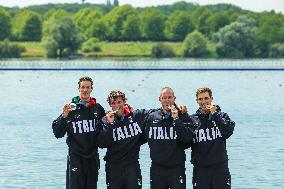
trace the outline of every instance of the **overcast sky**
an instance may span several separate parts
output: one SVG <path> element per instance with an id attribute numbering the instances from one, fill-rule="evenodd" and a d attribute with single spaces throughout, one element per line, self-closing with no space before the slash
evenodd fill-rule
<path id="1" fill-rule="evenodd" d="M 201 5 L 210 4 L 224 3 L 228 3 L 236 5 L 244 9 L 255 11 L 257 12 L 275 10 L 276 12 L 280 12 L 284 13 L 284 0 L 226 0 L 184 0 L 187 2 L 197 3 Z M 19 7 L 23 7 L 31 5 L 36 5 L 50 3 L 76 3 L 76 2 L 80 3 L 82 1 L 80 0 L 0 0 L 0 5 L 8 7 L 19 6 Z M 167 4 L 171 4 L 175 2 L 178 2 L 180 0 L 119 0 L 120 4 L 120 5 L 125 4 L 130 4 L 135 7 L 143 7 L 147 6 Z M 106 2 L 106 0 L 85 0 L 85 2 L 97 4 L 101 4 Z"/>

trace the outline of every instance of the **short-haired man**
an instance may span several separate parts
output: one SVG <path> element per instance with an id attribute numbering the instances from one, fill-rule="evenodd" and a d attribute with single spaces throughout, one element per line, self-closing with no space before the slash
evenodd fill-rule
<path id="1" fill-rule="evenodd" d="M 99 146 L 108 149 L 104 158 L 106 162 L 106 179 L 107 189 L 142 189 L 142 179 L 140 167 L 138 160 L 139 156 L 140 146 L 146 141 L 142 132 L 144 130 L 146 117 L 151 110 L 147 111 L 143 109 L 141 110 L 133 110 L 129 105 L 125 105 L 127 100 L 124 93 L 118 90 L 110 91 L 107 100 L 112 110 L 107 111 L 105 116 L 99 123 Z"/>
<path id="2" fill-rule="evenodd" d="M 164 87 L 160 93 L 159 100 L 162 106 L 161 108 L 149 114 L 146 126 L 146 135 L 150 151 L 150 156 L 152 161 L 150 175 L 150 179 L 151 189 L 186 189 L 185 163 L 186 159 L 185 154 L 185 150 L 188 144 L 192 141 L 195 128 L 199 126 L 198 120 L 193 117 L 191 117 L 186 113 L 181 113 L 175 103 L 176 98 L 173 90 L 169 87 Z"/>
<path id="3" fill-rule="evenodd" d="M 99 160 L 97 142 L 97 123 L 105 114 L 104 108 L 98 103 L 97 103 L 95 98 L 91 97 L 91 93 L 93 89 L 93 80 L 89 77 L 83 77 L 79 79 L 78 84 L 79 96 L 75 96 L 72 100 L 72 103 L 64 105 L 62 114 L 57 119 L 53 121 L 52 126 L 53 132 L 56 138 L 62 138 L 67 132 L 67 138 L 66 142 L 68 146 L 67 170 L 66 173 L 66 189 L 96 189 L 97 187 Z"/>
<path id="4" fill-rule="evenodd" d="M 212 94 L 212 90 L 206 87 L 197 89 L 196 94 L 196 100 L 199 106 L 199 108 L 194 116 L 198 117 L 202 125 L 195 131 L 195 136 L 193 142 L 191 146 L 192 152 L 191 157 L 191 161 L 193 165 L 193 181 L 192 181 L 194 189 L 231 189 L 231 178 L 228 166 L 228 157 L 226 147 L 226 140 L 232 135 L 234 128 L 235 124 L 229 117 L 227 113 L 222 112 L 219 106 L 212 103 L 213 98 Z"/>

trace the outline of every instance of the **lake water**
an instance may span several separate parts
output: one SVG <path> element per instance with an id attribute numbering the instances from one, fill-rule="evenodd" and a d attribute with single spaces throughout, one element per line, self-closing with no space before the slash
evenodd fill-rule
<path id="1" fill-rule="evenodd" d="M 77 87 L 78 78 L 85 75 L 91 76 L 94 81 L 94 88 L 93 95 L 107 110 L 109 107 L 105 99 L 111 89 L 122 89 L 128 97 L 128 103 L 137 108 L 149 108 L 160 107 L 158 99 L 160 89 L 165 86 L 169 86 L 174 89 L 178 104 L 188 105 L 189 113 L 194 113 L 198 107 L 195 101 L 195 91 L 198 87 L 207 86 L 213 89 L 214 103 L 220 105 L 223 111 L 227 112 L 236 123 L 235 132 L 227 142 L 227 146 L 229 157 L 229 165 L 232 177 L 232 189 L 280 189 L 284 188 L 284 98 L 284 81 L 283 60 L 265 61 L 261 60 L 241 61 L 224 60 L 220 66 L 217 61 L 192 61 L 188 63 L 184 61 L 166 61 L 164 65 L 160 62 L 135 61 L 133 62 L 144 69 L 133 71 L 125 70 L 89 70 L 85 68 L 124 68 L 126 64 L 131 68 L 136 68 L 130 60 L 126 63 L 112 61 L 79 61 L 83 64 L 72 61 L 61 62 L 57 61 L 50 62 L 20 61 L 0 61 L 0 92 L 1 106 L 0 113 L 1 117 L 0 126 L 1 133 L 0 138 L 0 188 L 55 189 L 65 188 L 65 175 L 67 147 L 64 139 L 56 139 L 52 134 L 51 123 L 61 112 L 63 104 L 70 101 L 72 97 L 78 94 Z M 149 170 L 150 162 L 148 145 L 143 145 L 140 152 L 143 180 L 143 189 L 149 189 Z M 278 70 L 257 71 L 239 70 L 201 70 L 195 69 L 174 70 L 174 68 L 206 68 L 215 65 L 224 68 L 241 68 L 248 65 L 248 68 L 281 68 Z M 106 189 L 103 156 L 106 150 L 100 150 L 101 164 L 98 187 L 100 189 Z M 190 163 L 190 150 L 187 150 L 187 188 L 191 188 L 192 167 Z M 64 70 L 60 71 L 46 69 L 34 71 L 30 68 L 79 68 L 80 66 L 86 70 Z M 17 69 L 12 71 L 6 68 L 27 68 L 31 70 L 22 71 Z M 153 68 L 173 68 L 162 71 L 158 69 L 147 70 L 148 67 Z"/>

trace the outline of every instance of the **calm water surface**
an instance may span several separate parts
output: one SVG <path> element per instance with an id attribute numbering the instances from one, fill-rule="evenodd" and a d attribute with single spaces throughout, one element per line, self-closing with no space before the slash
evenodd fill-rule
<path id="1" fill-rule="evenodd" d="M 160 106 L 158 99 L 160 89 L 165 86 L 171 86 L 175 91 L 177 98 L 177 103 L 187 105 L 190 113 L 194 113 L 197 108 L 194 95 L 197 87 L 206 86 L 213 88 L 214 102 L 220 105 L 224 112 L 228 112 L 230 116 L 236 123 L 235 132 L 227 142 L 229 158 L 229 165 L 232 176 L 232 189 L 284 189 L 284 124 L 284 97 L 284 71 L 0 71 L 0 92 L 1 106 L 0 113 L 1 117 L 0 126 L 1 133 L 0 138 L 0 188 L 20 188 L 35 189 L 39 188 L 56 189 L 65 189 L 65 175 L 67 147 L 64 139 L 56 139 L 52 134 L 51 123 L 61 112 L 63 104 L 70 101 L 72 97 L 78 94 L 77 87 L 78 78 L 85 75 L 91 76 L 94 80 L 94 90 L 93 95 L 104 107 L 109 108 L 105 98 L 111 89 L 122 89 L 128 97 L 128 103 L 137 108 L 151 108 Z M 149 151 L 148 146 L 144 145 L 140 152 L 143 180 L 143 189 L 149 189 Z M 187 188 L 191 188 L 192 167 L 189 161 L 190 157 L 190 150 L 187 150 Z M 105 182 L 104 163 L 102 159 L 101 164 L 98 189 L 106 189 Z M 101 159 L 104 155 L 105 150 L 100 150 Z"/>

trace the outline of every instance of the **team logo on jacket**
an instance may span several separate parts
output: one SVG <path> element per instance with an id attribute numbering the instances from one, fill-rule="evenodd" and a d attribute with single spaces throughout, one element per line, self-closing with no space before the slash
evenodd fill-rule
<path id="1" fill-rule="evenodd" d="M 130 124 L 126 126 L 120 127 L 113 129 L 113 137 L 114 141 L 118 141 L 124 139 L 132 137 L 142 133 L 140 126 L 135 122 L 135 123 Z"/>
<path id="2" fill-rule="evenodd" d="M 173 127 L 167 128 L 169 127 L 150 127 L 149 134 L 149 138 L 152 139 L 156 140 L 163 139 L 176 139 L 177 137 L 176 130 L 175 132 Z"/>
<path id="3" fill-rule="evenodd" d="M 220 131 L 218 127 L 211 127 L 213 128 L 209 128 L 203 129 L 195 130 L 195 134 L 194 143 L 198 142 L 202 142 L 205 141 L 203 142 L 214 140 L 218 138 L 221 138 L 222 136 Z"/>
<path id="4" fill-rule="evenodd" d="M 72 122 L 73 130 L 74 134 L 79 133 L 81 134 L 82 133 L 94 132 L 95 130 L 96 121 L 95 119 L 93 120 L 84 120 L 80 121 Z"/>

